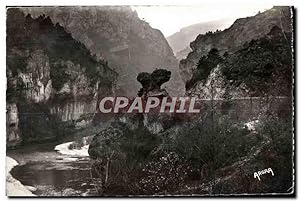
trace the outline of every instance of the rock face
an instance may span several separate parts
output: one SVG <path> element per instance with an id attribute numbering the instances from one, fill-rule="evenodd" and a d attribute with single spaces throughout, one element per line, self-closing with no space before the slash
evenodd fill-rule
<path id="1" fill-rule="evenodd" d="M 161 69 L 155 69 L 151 74 L 146 72 L 139 73 L 138 77 L 137 75 L 137 80 L 141 83 L 142 87 L 139 91 L 138 94 L 138 96 L 148 96 L 148 94 L 152 95 L 156 93 L 161 94 L 164 96 L 168 96 L 168 93 L 163 89 L 161 89 L 161 86 L 165 83 L 169 81 L 171 77 L 171 72 L 167 70 Z"/>
<path id="2" fill-rule="evenodd" d="M 108 61 L 109 65 L 115 69 L 119 75 L 116 93 L 124 96 L 136 96 L 139 85 L 136 81 L 137 74 L 143 71 L 150 72 L 157 68 L 162 68 L 167 69 L 172 72 L 172 78 L 166 87 L 171 94 L 183 94 L 184 85 L 178 73 L 177 62 L 172 51 L 162 33 L 158 30 L 154 29 L 146 22 L 139 19 L 137 13 L 132 11 L 130 7 L 119 7 L 63 7 L 23 8 L 24 12 L 32 14 L 35 18 L 43 14 L 49 16 L 54 23 L 58 23 L 65 28 L 68 32 L 72 34 L 73 38 L 81 42 L 99 59 L 104 59 Z"/>
<path id="3" fill-rule="evenodd" d="M 193 88 L 189 89 L 186 93 L 188 95 L 196 95 L 201 99 L 209 99 L 213 97 L 215 99 L 217 99 L 222 98 L 225 92 L 224 86 L 225 84 L 224 78 L 221 71 L 219 66 L 216 67 L 216 68 L 212 70 L 208 77 L 205 81 L 199 81 Z"/>
<path id="4" fill-rule="evenodd" d="M 9 147 L 11 146 L 15 146 L 17 144 L 21 141 L 21 138 L 19 128 L 19 127 L 18 109 L 15 103 L 8 103 L 6 107 L 7 108 L 6 119 L 7 120 L 6 123 L 7 142 Z"/>
<path id="5" fill-rule="evenodd" d="M 113 95 L 115 82 L 117 73 L 108 67 L 107 62 L 93 58 L 90 53 L 81 43 L 76 41 L 58 24 L 54 25 L 49 17 L 44 16 L 34 19 L 29 15 L 26 16 L 20 9 L 10 8 L 7 12 L 7 123 L 8 127 L 7 132 L 7 136 L 8 146 L 13 146 L 21 142 L 42 141 L 42 140 L 54 138 L 60 135 L 59 124 L 65 122 L 75 122 L 84 116 L 95 113 L 97 100 L 102 97 L 108 95 Z"/>
<path id="6" fill-rule="evenodd" d="M 191 79 L 186 83 L 186 94 L 192 96 L 197 96 L 203 99 L 233 98 L 236 99 L 243 97 L 257 97 L 280 96 L 291 97 L 292 87 L 292 48 L 291 50 L 292 37 L 291 32 L 283 32 L 279 27 L 274 26 L 270 32 L 265 36 L 257 40 L 253 40 L 242 48 L 234 53 L 221 56 L 217 49 L 212 49 L 207 56 L 201 57 L 193 74 Z"/>
<path id="7" fill-rule="evenodd" d="M 119 150 L 119 142 L 124 140 L 124 138 L 128 138 L 129 140 L 135 142 L 130 138 L 137 134 L 141 133 L 140 140 L 142 135 L 146 139 L 152 135 L 157 138 L 161 132 L 166 130 L 171 127 L 171 123 L 175 123 L 174 118 L 171 114 L 154 112 L 152 113 L 140 113 L 120 114 L 115 116 L 109 127 L 97 134 L 96 134 L 91 143 L 89 149 L 89 154 L 92 159 L 102 158 L 106 156 L 110 156 L 115 149 Z M 137 77 L 137 81 L 142 85 L 142 87 L 137 94 L 143 100 L 141 101 L 146 103 L 148 97 L 156 97 L 160 99 L 164 97 L 168 97 L 169 95 L 165 89 L 161 89 L 162 85 L 170 80 L 171 72 L 167 70 L 163 69 L 155 69 L 152 73 L 144 72 L 139 73 Z"/>
<path id="8" fill-rule="evenodd" d="M 235 21 L 256 38 L 239 37 L 240 32 L 237 25 L 233 25 L 236 31 L 227 31 L 201 36 L 193 43 L 193 51 L 184 62 L 185 67 L 193 63 L 190 69 L 191 75 L 186 77 L 186 95 L 203 99 L 199 100 L 201 108 L 200 113 L 190 119 L 182 114 L 178 115 L 188 123 L 184 123 L 174 117 L 148 113 L 131 119 L 126 119 L 121 123 L 117 122 L 94 136 L 89 148 L 89 156 L 96 161 L 93 167 L 99 171 L 97 177 L 108 180 L 109 166 L 104 165 L 117 165 L 118 172 L 130 173 L 126 168 L 126 164 L 130 164 L 130 159 L 134 159 L 136 170 L 130 167 L 134 177 L 131 181 L 126 178 L 126 186 L 129 182 L 138 185 L 132 194 L 137 194 L 142 188 L 142 194 L 200 194 L 211 195 L 239 193 L 274 193 L 274 189 L 282 190 L 279 193 L 288 192 L 292 184 L 292 162 L 290 157 L 292 149 L 292 132 L 291 128 L 292 118 L 292 73 L 293 68 L 292 51 L 292 31 L 290 13 L 290 9 L 286 7 L 272 9 L 252 18 Z M 160 86 L 169 79 L 169 72 L 165 70 L 156 70 L 151 73 L 141 72 L 136 79 L 143 85 L 138 95 L 144 97 L 151 96 L 166 97 L 167 93 Z M 271 179 L 266 189 L 258 185 L 259 181 L 253 181 L 253 174 L 260 166 L 269 168 L 269 162 L 273 163 L 275 159 L 283 159 L 287 164 L 277 163 L 278 171 L 284 170 L 276 180 Z M 280 153 L 274 150 L 275 146 L 284 145 Z M 227 32 L 231 33 L 233 37 L 244 41 L 234 41 L 235 38 L 228 39 Z M 252 29 L 258 30 L 260 33 L 250 33 Z M 273 138 L 282 134 L 282 138 Z M 283 21 L 286 27 L 280 26 Z M 282 12 L 290 15 L 282 16 Z M 137 159 L 143 159 L 140 164 Z M 148 136 L 152 138 L 145 141 Z M 245 182 L 242 187 L 240 182 Z"/>
<path id="9" fill-rule="evenodd" d="M 202 35 L 198 36 L 195 41 L 191 42 L 190 46 L 192 50 L 188 55 L 186 59 L 181 60 L 179 66 L 183 80 L 186 81 L 190 80 L 200 58 L 205 55 L 213 48 L 215 48 L 219 50 L 221 54 L 226 52 L 230 54 L 235 52 L 240 49 L 242 49 L 244 45 L 252 40 L 258 39 L 268 34 L 274 26 L 278 27 L 284 32 L 291 32 L 292 28 L 291 13 L 291 7 L 274 7 L 266 11 L 258 14 L 252 17 L 242 18 L 235 21 L 233 25 L 221 32 L 209 33 Z"/>
<path id="10" fill-rule="evenodd" d="M 46 101 L 50 98 L 50 94 L 52 90 L 52 82 L 50 78 L 50 73 L 49 58 L 46 56 L 42 50 L 36 50 L 29 54 L 29 56 L 25 72 L 19 72 L 18 74 L 18 78 L 20 78 L 22 83 L 25 84 L 26 88 L 25 95 L 26 99 L 32 100 L 32 101 L 36 103 Z"/>
<path id="11" fill-rule="evenodd" d="M 146 72 L 143 72 L 138 75 L 137 80 L 141 83 L 142 87 L 138 92 L 138 96 L 140 96 L 145 99 L 149 97 L 156 97 L 160 99 L 164 97 L 168 97 L 170 95 L 169 94 L 165 89 L 161 89 L 161 86 L 165 83 L 169 81 L 171 77 L 171 72 L 167 70 L 163 69 L 155 69 L 151 74 Z M 170 115 L 157 113 L 144 113 L 143 116 L 143 126 L 147 128 L 152 134 L 157 134 L 163 131 L 168 127 L 166 123 L 166 122 L 170 122 L 172 119 Z"/>
<path id="12" fill-rule="evenodd" d="M 186 58 L 186 57 L 191 50 L 189 46 L 190 42 L 195 40 L 196 37 L 200 34 L 204 34 L 207 32 L 211 31 L 222 30 L 230 26 L 233 22 L 234 21 L 229 19 L 225 19 L 223 20 L 214 21 L 208 22 L 200 23 L 188 26 L 183 28 L 178 32 L 175 33 L 168 37 L 167 36 L 167 40 L 171 47 L 177 59 L 182 60 L 180 59 Z"/>

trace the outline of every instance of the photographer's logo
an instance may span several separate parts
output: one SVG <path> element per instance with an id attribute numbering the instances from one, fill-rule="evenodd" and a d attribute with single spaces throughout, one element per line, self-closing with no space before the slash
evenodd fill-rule
<path id="1" fill-rule="evenodd" d="M 274 173 L 272 169 L 270 168 L 266 169 L 265 169 L 261 171 L 255 172 L 254 173 L 254 178 L 257 178 L 260 182 L 260 176 L 266 174 L 271 173 L 273 177 L 274 175 Z"/>

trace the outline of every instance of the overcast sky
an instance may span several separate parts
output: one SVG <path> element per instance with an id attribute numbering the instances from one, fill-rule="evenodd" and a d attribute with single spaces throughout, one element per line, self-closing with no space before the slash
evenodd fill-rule
<path id="1" fill-rule="evenodd" d="M 244 5 L 246 6 L 238 5 L 235 6 L 231 5 L 227 6 L 223 4 L 221 5 L 215 5 L 193 6 L 133 6 L 132 8 L 137 11 L 140 18 L 148 22 L 154 28 L 161 30 L 166 37 L 167 37 L 174 33 L 179 31 L 183 27 L 202 22 L 205 22 L 223 19 L 235 19 L 243 17 L 252 16 L 258 13 L 258 11 L 263 11 L 272 7 L 272 5 Z"/>

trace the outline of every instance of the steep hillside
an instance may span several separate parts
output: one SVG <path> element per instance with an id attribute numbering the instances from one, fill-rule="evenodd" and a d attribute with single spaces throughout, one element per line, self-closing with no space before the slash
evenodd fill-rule
<path id="1" fill-rule="evenodd" d="M 190 44 L 192 51 L 188 55 L 186 59 L 181 60 L 179 66 L 181 73 L 181 75 L 185 82 L 191 79 L 193 72 L 196 68 L 198 62 L 201 57 L 206 55 L 213 47 L 219 50 L 220 54 L 224 54 L 226 52 L 230 54 L 241 49 L 244 45 L 252 40 L 258 39 L 267 35 L 271 30 L 275 26 L 279 27 L 283 32 L 291 32 L 292 28 L 291 19 L 291 12 L 290 7 L 274 7 L 266 11 L 258 14 L 252 17 L 243 18 L 235 21 L 232 26 L 222 32 L 208 33 L 204 35 L 200 35 Z"/>
<path id="2" fill-rule="evenodd" d="M 158 30 L 154 29 L 146 22 L 139 19 L 137 13 L 133 11 L 130 7 L 108 7 L 102 6 L 100 7 L 63 7 L 23 8 L 24 12 L 29 13 L 36 17 L 43 14 L 49 16 L 54 23 L 58 23 L 66 29 L 77 40 L 81 42 L 98 58 L 107 60 L 109 65 L 115 69 L 119 75 L 117 86 L 117 94 L 131 96 L 135 96 L 140 86 L 136 81 L 136 77 L 139 72 L 151 72 L 157 68 L 162 68 L 170 70 L 172 74 L 171 80 L 167 87 L 168 91 L 173 94 L 183 93 L 184 85 L 180 78 L 177 62 L 172 51 L 162 33 Z"/>
<path id="3" fill-rule="evenodd" d="M 23 12 L 16 8 L 9 8 L 7 12 L 7 134 L 8 146 L 12 146 L 21 142 L 41 141 L 47 139 L 52 139 L 58 136 L 63 135 L 64 131 L 59 127 L 61 123 L 69 121 L 77 121 L 82 115 L 93 114 L 96 110 L 96 104 L 98 96 L 113 95 L 117 73 L 108 67 L 107 62 L 93 58 L 90 53 L 83 44 L 73 39 L 71 35 L 65 32 L 64 28 L 57 24 L 53 24 L 49 17 L 43 16 L 34 19 L 29 15 L 25 16 Z"/>
<path id="4" fill-rule="evenodd" d="M 192 52 L 189 53 L 188 57 L 180 62 L 181 74 L 186 82 L 186 95 L 199 97 L 204 106 L 207 102 L 213 132 L 224 123 L 228 123 L 235 128 L 244 119 L 245 128 L 251 131 L 244 139 L 247 143 L 239 148 L 245 148 L 253 143 L 250 149 L 245 149 L 246 153 L 244 157 L 234 160 L 232 164 L 228 166 L 222 165 L 220 169 L 214 172 L 212 180 L 197 184 L 194 188 L 189 187 L 184 193 L 220 194 L 237 193 L 292 193 L 293 180 L 292 157 L 293 151 L 292 147 L 293 137 L 293 72 L 294 68 L 293 59 L 293 9 L 289 7 L 275 7 L 255 16 L 236 20 L 231 27 L 221 32 L 211 33 L 204 35 L 199 35 L 195 41 L 191 43 Z M 241 151 L 218 158 L 217 151 L 227 152 L 236 146 L 243 144 L 243 132 L 239 131 L 237 136 L 231 139 L 229 144 L 220 139 L 225 134 L 227 141 L 234 132 L 226 127 L 224 131 L 229 132 L 218 132 L 211 142 L 226 149 L 217 148 L 213 149 L 213 163 L 219 164 L 217 158 L 221 161 L 242 154 Z M 260 181 L 253 181 L 253 174 L 259 168 L 272 167 L 281 176 L 277 178 L 271 177 Z M 187 128 L 185 132 L 189 138 L 193 136 Z M 201 137 L 201 142 L 210 142 Z M 203 126 L 209 128 L 209 123 Z M 255 140 L 251 138 L 261 136 Z M 199 136 L 200 131 L 195 134 Z M 210 134 L 210 138 L 215 136 Z"/>
<path id="5" fill-rule="evenodd" d="M 217 49 L 211 49 L 207 56 L 202 56 L 199 61 L 191 79 L 186 84 L 187 94 L 207 99 L 213 98 L 224 98 L 227 96 L 236 98 L 246 96 L 254 96 L 258 97 L 273 96 L 292 96 L 292 63 L 291 32 L 283 32 L 279 27 L 274 26 L 270 32 L 265 36 L 255 40 L 252 40 L 249 44 L 245 44 L 243 48 L 233 53 L 221 55 Z"/>
<path id="6" fill-rule="evenodd" d="M 168 37 L 167 36 L 167 40 L 171 47 L 177 59 L 181 59 L 185 58 L 190 51 L 189 45 L 191 41 L 194 41 L 196 37 L 200 34 L 204 34 L 207 32 L 211 31 L 222 30 L 230 26 L 233 22 L 233 20 L 229 19 L 223 19 L 225 20 L 220 20 L 201 23 L 196 24 L 188 26 L 183 28 L 178 32 L 175 33 Z"/>

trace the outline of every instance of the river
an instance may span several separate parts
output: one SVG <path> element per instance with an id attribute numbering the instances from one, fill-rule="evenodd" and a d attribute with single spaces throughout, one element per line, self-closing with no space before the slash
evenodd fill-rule
<path id="1" fill-rule="evenodd" d="M 39 196 L 94 196 L 96 193 L 94 186 L 93 180 L 90 173 L 90 160 L 88 156 L 72 155 L 63 155 L 54 150 L 56 144 L 40 144 L 38 145 L 28 146 L 14 150 L 8 150 L 6 155 L 18 161 L 19 165 L 14 167 L 11 171 L 11 175 L 18 180 L 24 185 L 32 186 L 38 189 L 32 193 Z"/>

